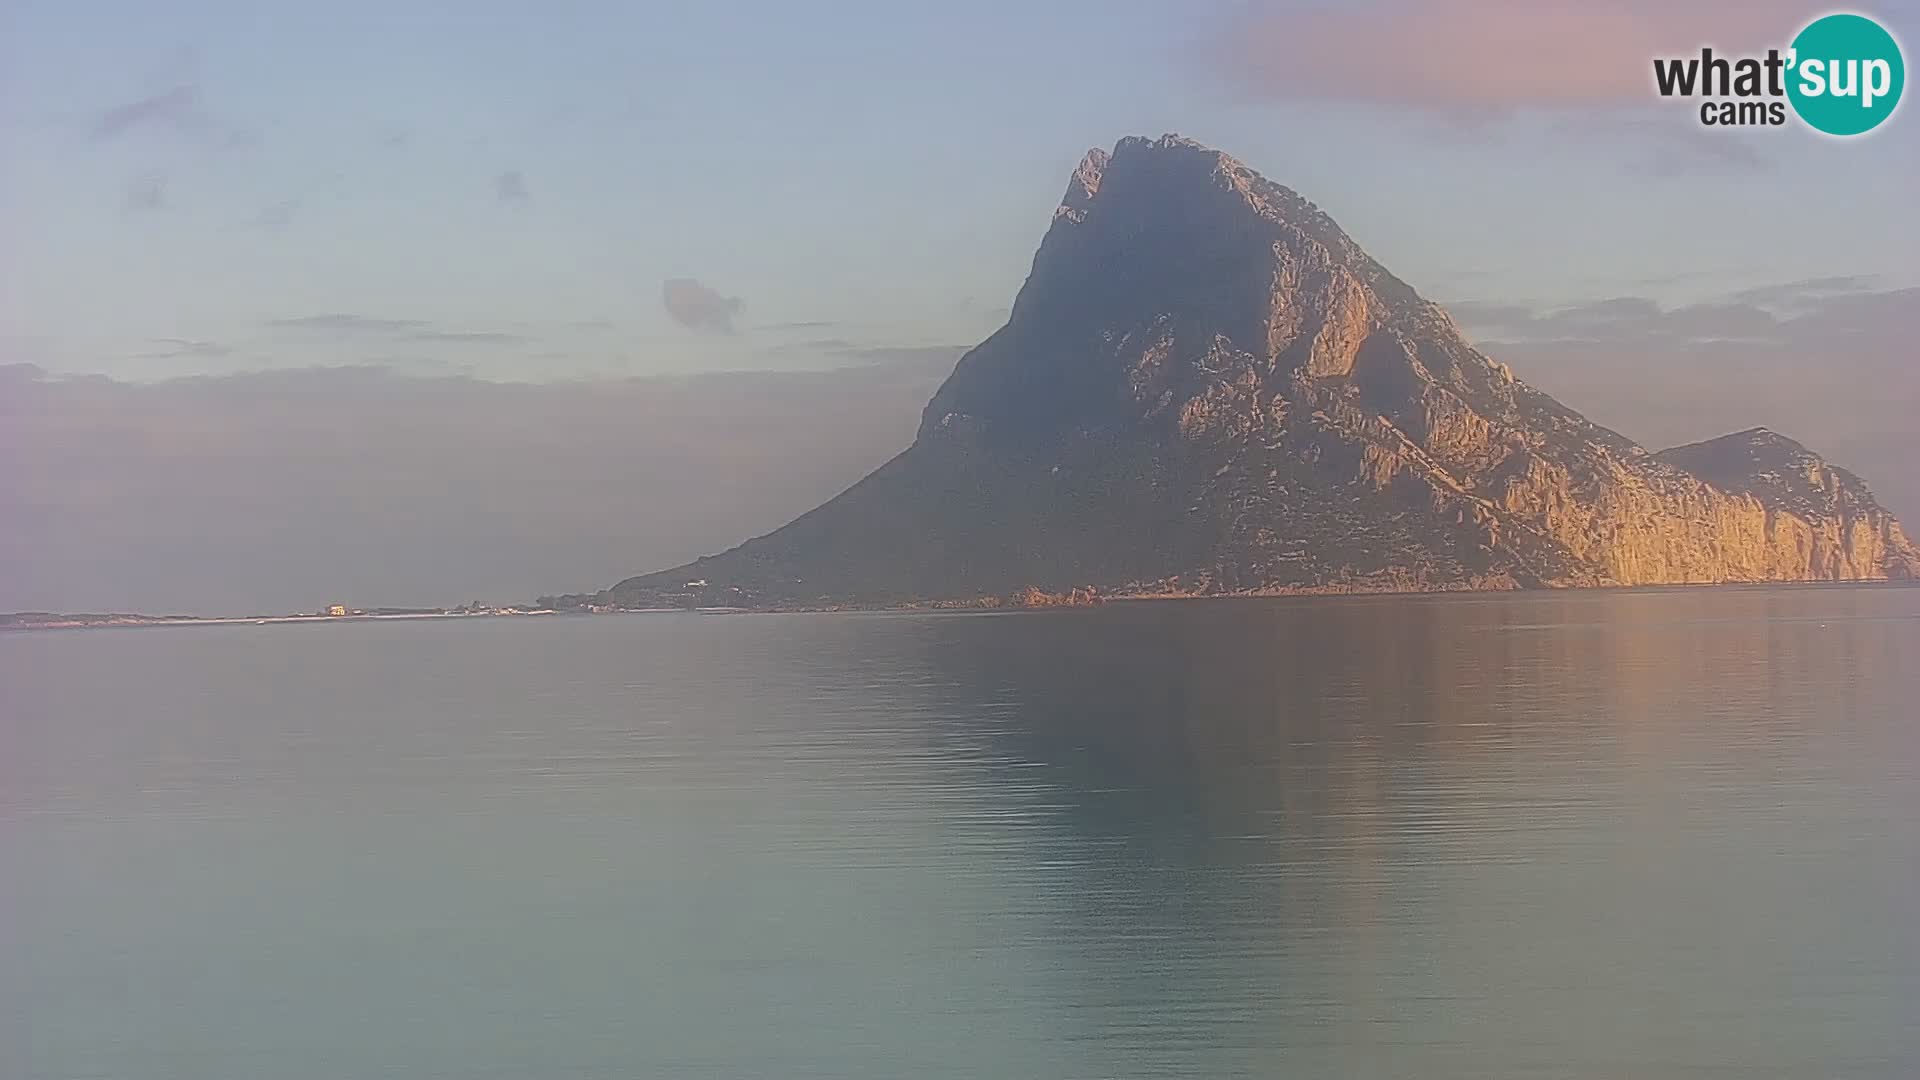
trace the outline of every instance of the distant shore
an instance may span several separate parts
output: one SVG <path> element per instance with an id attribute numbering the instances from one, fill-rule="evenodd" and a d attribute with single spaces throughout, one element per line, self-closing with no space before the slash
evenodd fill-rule
<path id="1" fill-rule="evenodd" d="M 1532 595 L 1565 595 L 1744 589 L 1920 588 L 1920 581 L 1903 579 L 1865 579 L 1848 581 L 1730 582 L 1567 588 L 1505 589 L 1397 589 L 1334 587 L 1256 590 L 1226 593 L 1145 592 L 1098 595 L 1048 594 L 1010 598 L 987 597 L 966 601 L 930 601 L 867 604 L 669 605 L 638 607 L 515 607 L 433 610 L 391 609 L 355 610 L 340 615 L 317 613 L 246 616 L 213 616 L 26 612 L 0 613 L 0 632 L 125 627 L 260 625 L 683 613 L 707 614 L 892 612 L 897 613 L 999 613 L 1110 605 L 1132 605 L 1167 601 L 1224 600 Z"/>
<path id="2" fill-rule="evenodd" d="M 77 614 L 22 612 L 0 615 L 0 631 L 133 627 L 366 622 L 370 621 L 431 620 L 520 617 L 565 614 L 551 609 L 505 609 L 474 611 L 366 611 L 337 615 L 313 613 L 249 616 L 210 616 L 121 614 Z"/>

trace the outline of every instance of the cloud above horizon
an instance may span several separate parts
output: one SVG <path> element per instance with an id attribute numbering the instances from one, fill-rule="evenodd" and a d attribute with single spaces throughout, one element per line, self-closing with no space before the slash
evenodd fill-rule
<path id="1" fill-rule="evenodd" d="M 268 325 L 279 328 L 356 334 L 360 333 L 391 334 L 423 328 L 429 325 L 423 320 L 368 317 L 345 313 L 327 313 L 270 320 Z"/>
<path id="2" fill-rule="evenodd" d="M 1277 104 L 1337 104 L 1400 112 L 1419 119 L 1426 137 L 1456 145 L 1493 145 L 1523 115 L 1542 125 L 1530 134 L 1567 146 L 1603 141 L 1637 147 L 1618 163 L 1629 172 L 1652 178 L 1759 172 L 1771 166 L 1762 141 L 1738 129 L 1706 129 L 1654 92 L 1651 62 L 1657 56 L 1684 55 L 1710 43 L 1722 51 L 1758 49 L 1783 43 L 1810 15 L 1806 5 L 1785 0 L 1712 0 L 1687 4 L 1634 0 L 1602 6 L 1571 0 L 1505 0 L 1476 4 L 1437 0 L 1377 0 L 1339 7 L 1257 4 L 1241 9 L 1201 38 L 1188 60 L 1242 101 Z"/>
<path id="3" fill-rule="evenodd" d="M 220 342 L 177 338 L 158 338 L 151 342 L 159 348 L 137 357 L 143 359 L 174 359 L 183 357 L 206 358 L 220 358 L 232 355 L 233 347 Z"/>
<path id="4" fill-rule="evenodd" d="M 1733 293 L 1728 299 L 1733 302 L 1751 304 L 1772 308 L 1794 309 L 1831 303 L 1837 296 L 1868 292 L 1875 281 L 1874 276 L 1854 274 L 1808 278 L 1790 282 L 1749 288 Z"/>
<path id="5" fill-rule="evenodd" d="M 494 181 L 495 196 L 498 201 L 509 206 L 524 207 L 531 204 L 532 198 L 523 173 L 517 169 L 509 169 L 498 174 Z"/>
<path id="6" fill-rule="evenodd" d="M 269 320 L 266 325 L 271 329 L 346 340 L 382 340 L 458 344 L 499 345 L 522 345 L 534 342 L 535 338 L 521 333 L 441 329 L 426 320 L 372 317 L 336 312 Z"/>
<path id="7" fill-rule="evenodd" d="M 1743 289 L 1713 301 L 1667 306 L 1644 296 L 1624 296 L 1542 308 L 1507 302 L 1456 301 L 1445 306 L 1468 329 L 1504 342 L 1573 342 L 1625 344 L 1662 340 L 1687 343 L 1744 342 L 1778 345 L 1805 342 L 1810 332 L 1823 335 L 1872 334 L 1899 324 L 1898 316 L 1911 308 L 1920 309 L 1920 288 L 1873 291 L 1870 276 L 1844 274 Z"/>
<path id="8" fill-rule="evenodd" d="M 100 113 L 91 127 L 90 136 L 96 141 L 110 140 L 142 128 L 161 128 L 177 130 L 191 130 L 205 126 L 206 118 L 201 106 L 200 86 L 190 82 L 176 85 L 164 91 L 109 108 Z"/>
<path id="9" fill-rule="evenodd" d="M 1707 0 L 1691 4 L 1634 0 L 1604 6 L 1569 0 L 1517 0 L 1480 4 L 1422 0 L 1376 0 L 1372 3 L 1309 8 L 1255 5 L 1242 10 L 1205 39 L 1200 55 L 1233 89 L 1250 100 L 1328 102 L 1414 107 L 1426 110 L 1493 110 L 1631 105 L 1652 103 L 1651 58 L 1683 53 L 1709 43 L 1726 50 L 1784 42 L 1809 15 L 1806 5 L 1778 0 Z"/>
<path id="10" fill-rule="evenodd" d="M 149 171 L 135 177 L 129 182 L 125 192 L 124 209 L 133 213 L 158 211 L 167 208 L 167 176 L 156 171 Z"/>
<path id="11" fill-rule="evenodd" d="M 290 224 L 296 216 L 302 205 L 302 199 L 294 198 L 270 204 L 248 219 L 247 224 L 252 227 L 261 228 L 279 228 Z"/>
<path id="12" fill-rule="evenodd" d="M 107 108 L 96 113 L 87 129 L 89 141 L 100 144 L 129 140 L 143 133 L 172 136 L 211 150 L 229 151 L 254 149 L 262 143 L 261 133 L 254 128 L 234 125 L 213 112 L 205 103 L 202 83 L 190 78 L 175 83 L 166 89 Z"/>
<path id="13" fill-rule="evenodd" d="M 663 304 L 670 317 L 679 325 L 701 332 L 730 334 L 734 332 L 733 317 L 743 308 L 743 301 L 736 297 L 728 297 L 695 279 L 677 278 L 664 281 L 662 291 Z"/>

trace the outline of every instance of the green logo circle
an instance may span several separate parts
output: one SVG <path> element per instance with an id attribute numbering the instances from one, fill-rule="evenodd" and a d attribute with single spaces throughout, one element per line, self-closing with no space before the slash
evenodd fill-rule
<path id="1" fill-rule="evenodd" d="M 1832 14 L 1817 19 L 1802 29 L 1792 42 L 1787 94 L 1799 118 L 1820 132 L 1836 136 L 1854 136 L 1870 131 L 1888 118 L 1897 107 L 1904 85 L 1904 64 L 1900 47 L 1891 34 L 1873 20 L 1857 14 Z"/>

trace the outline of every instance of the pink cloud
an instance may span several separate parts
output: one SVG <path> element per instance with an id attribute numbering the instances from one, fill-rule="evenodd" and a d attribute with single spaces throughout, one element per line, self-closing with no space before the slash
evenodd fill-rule
<path id="1" fill-rule="evenodd" d="M 1382 0 L 1362 6 L 1300 8 L 1254 7 L 1222 27 L 1207 41 L 1203 57 L 1238 93 L 1255 100 L 1335 101 L 1442 109 L 1609 106 L 1652 101 L 1651 59 L 1656 56 L 1683 56 L 1707 44 L 1724 51 L 1758 51 L 1785 44 L 1802 24 L 1825 9 L 1818 6 L 1777 0 L 1717 0 L 1583 4 L 1567 0 Z"/>

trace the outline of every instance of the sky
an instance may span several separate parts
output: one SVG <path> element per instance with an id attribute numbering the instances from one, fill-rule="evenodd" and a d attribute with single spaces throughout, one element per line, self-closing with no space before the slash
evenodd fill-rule
<path id="1" fill-rule="evenodd" d="M 15 467 L 0 469 L 0 521 L 13 570 L 0 583 L 0 607 L 271 608 L 353 589 L 420 603 L 590 587 L 768 529 L 900 449 L 943 365 L 1002 321 L 1073 166 L 1088 147 L 1172 130 L 1222 148 L 1315 201 L 1395 274 L 1452 308 L 1483 347 L 1574 406 L 1655 446 L 1764 422 L 1859 470 L 1909 518 L 1920 517 L 1920 482 L 1911 482 L 1915 310 L 1920 308 L 1920 125 L 1910 106 L 1862 140 L 1828 140 L 1799 127 L 1716 132 L 1651 90 L 1651 57 L 1780 45 L 1824 6 L 1778 2 L 1525 2 L 905 4 L 389 3 L 118 3 L 0 0 L 0 364 Z M 254 495 L 200 508 L 205 557 L 174 574 L 152 508 L 208 461 L 265 462 L 324 487 L 351 475 L 330 442 L 272 443 L 270 430 L 301 408 L 374 443 L 425 427 L 466 449 L 454 461 L 500 461 L 514 406 L 537 401 L 559 426 L 625 401 L 633 424 L 539 453 L 594 461 L 599 488 L 568 504 L 531 476 L 496 501 L 538 500 L 549 528 L 592 521 L 597 545 L 479 535 L 488 507 L 446 502 L 447 527 L 412 535 L 437 480 L 334 507 L 340 533 L 312 522 L 294 568 L 223 573 L 214 527 L 291 515 L 299 484 L 239 484 Z M 661 415 L 667 401 L 695 415 L 722 403 L 764 420 L 722 425 L 733 449 L 691 448 Z M 705 510 L 667 511 L 650 454 L 734 491 Z M 437 571 L 398 544 L 443 544 L 456 531 L 488 549 Z M 1920 39 L 1920 5 L 1862 4 L 1907 41 Z M 819 416 L 795 427 L 763 426 L 796 385 Z M 131 551 L 168 574 L 102 573 Z M 92 519 L 60 502 L 71 489 L 101 498 Z M 798 385 L 726 378 L 752 371 L 787 372 Z M 495 426 L 446 420 L 459 404 Z"/>

